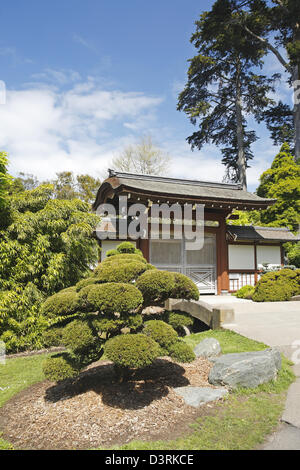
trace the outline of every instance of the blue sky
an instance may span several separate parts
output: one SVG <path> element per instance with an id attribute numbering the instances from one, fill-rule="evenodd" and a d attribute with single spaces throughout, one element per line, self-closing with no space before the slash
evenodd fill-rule
<path id="1" fill-rule="evenodd" d="M 187 60 L 194 55 L 195 51 L 189 40 L 194 28 L 194 22 L 202 11 L 210 8 L 214 1 L 178 0 L 153 0 L 149 2 L 139 0 L 25 0 L 11 0 L 1 4 L 0 65 L 0 79 L 5 82 L 7 90 L 6 105 L 0 105 L 0 147 L 10 155 L 10 170 L 15 176 L 19 171 L 36 174 L 41 179 L 53 177 L 57 171 L 72 170 L 76 173 L 89 173 L 99 177 L 104 175 L 113 157 L 119 154 L 124 146 L 135 142 L 143 135 L 151 134 L 154 142 L 168 152 L 172 159 L 169 176 L 221 181 L 224 172 L 219 149 L 209 145 L 192 153 L 185 139 L 194 129 L 185 115 L 176 110 L 177 96 L 184 86 L 188 64 Z M 257 133 L 262 137 L 254 147 L 255 159 L 248 173 L 249 189 L 254 190 L 257 185 L 257 178 L 270 164 L 276 152 L 264 127 L 260 126 Z M 267 62 L 268 72 L 281 71 L 275 60 L 271 55 Z M 279 90 L 285 100 L 289 99 L 289 91 L 283 82 Z"/>

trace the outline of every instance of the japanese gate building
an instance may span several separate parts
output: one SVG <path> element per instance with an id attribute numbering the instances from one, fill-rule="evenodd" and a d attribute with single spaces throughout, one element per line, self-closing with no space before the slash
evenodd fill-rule
<path id="1" fill-rule="evenodd" d="M 100 186 L 93 208 L 95 210 L 102 204 L 111 204 L 118 210 L 120 196 L 127 196 L 128 205 L 143 204 L 147 208 L 149 227 L 147 238 L 130 239 L 143 253 L 148 262 L 163 270 L 182 272 L 191 278 L 197 285 L 201 293 L 218 294 L 232 292 L 247 284 L 254 285 L 260 277 L 259 266 L 265 263 L 276 264 L 284 264 L 284 256 L 283 243 L 290 241 L 294 242 L 300 240 L 286 228 L 278 228 L 228 225 L 227 220 L 234 217 L 233 210 L 262 210 L 274 204 L 275 200 L 265 199 L 246 191 L 238 184 L 219 183 L 123 173 L 109 170 L 109 176 Z M 185 237 L 179 239 L 171 238 L 166 240 L 161 237 L 151 238 L 150 222 L 152 204 L 179 204 L 182 208 L 187 204 L 204 206 L 204 244 L 201 250 L 187 250 Z M 100 256 L 103 260 L 107 251 L 117 246 L 121 240 L 117 231 L 110 238 L 101 241 L 102 251 Z M 174 228 L 176 221 L 171 219 Z"/>

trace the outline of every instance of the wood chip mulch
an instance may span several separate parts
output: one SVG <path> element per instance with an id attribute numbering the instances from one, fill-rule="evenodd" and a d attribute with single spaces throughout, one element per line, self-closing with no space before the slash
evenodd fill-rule
<path id="1" fill-rule="evenodd" d="M 81 374 L 75 382 L 67 381 L 58 384 L 43 382 L 30 387 L 15 396 L 0 409 L 0 429 L 3 433 L 2 437 L 19 449 L 86 449 L 102 447 L 106 448 L 127 443 L 133 440 L 164 440 L 173 439 L 191 431 L 189 424 L 201 415 L 210 414 L 214 405 L 208 404 L 196 409 L 185 404 L 182 398 L 175 394 L 173 388 L 188 385 L 214 388 L 208 382 L 208 376 L 212 363 L 200 357 L 190 364 L 178 364 L 168 358 L 158 358 L 153 365 L 138 373 L 130 380 L 121 384 L 117 381 L 112 365 L 109 361 L 94 364 Z"/>

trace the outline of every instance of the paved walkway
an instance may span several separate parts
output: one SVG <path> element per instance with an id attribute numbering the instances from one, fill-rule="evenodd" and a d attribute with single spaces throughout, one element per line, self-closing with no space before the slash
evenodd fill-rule
<path id="1" fill-rule="evenodd" d="M 240 334 L 274 347 L 278 347 L 285 356 L 291 359 L 295 364 L 294 369 L 297 379 L 289 389 L 284 413 L 281 420 L 281 424 L 277 431 L 272 435 L 268 439 L 261 449 L 268 450 L 300 450 L 300 302 L 277 302 L 255 303 L 249 300 L 240 299 L 230 296 L 206 296 L 202 295 L 200 301 L 206 303 L 213 307 L 224 307 L 234 309 L 235 315 L 234 323 L 228 324 L 224 324 L 223 327 L 234 331 Z"/>

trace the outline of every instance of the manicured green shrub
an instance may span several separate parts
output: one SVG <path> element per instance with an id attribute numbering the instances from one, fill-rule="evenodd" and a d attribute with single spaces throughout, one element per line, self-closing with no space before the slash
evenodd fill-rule
<path id="1" fill-rule="evenodd" d="M 104 259 L 97 267 L 94 271 L 94 273 L 97 277 L 97 272 L 101 265 L 107 264 L 112 265 L 110 264 L 115 264 L 119 265 L 122 263 L 126 263 L 135 261 L 138 262 L 142 262 L 146 264 L 147 264 L 147 261 L 142 255 L 138 254 L 132 254 L 122 253 L 124 254 L 118 253 L 120 254 L 114 255 Z"/>
<path id="2" fill-rule="evenodd" d="M 159 344 L 164 351 L 169 351 L 170 346 L 175 343 L 178 339 L 178 335 L 176 331 L 171 326 L 164 322 L 160 320 L 150 320 L 144 323 L 143 334 L 150 337 Z"/>
<path id="3" fill-rule="evenodd" d="M 177 341 L 171 345 L 169 349 L 169 353 L 170 357 L 176 361 L 184 363 L 188 363 L 194 361 L 196 357 L 195 354 L 190 346 L 182 341 Z"/>
<path id="4" fill-rule="evenodd" d="M 43 346 L 47 348 L 52 347 L 63 346 L 63 342 L 62 337 L 63 328 L 59 327 L 55 327 L 57 328 L 52 328 L 45 330 L 42 334 L 42 336 Z"/>
<path id="5" fill-rule="evenodd" d="M 144 299 L 144 305 L 158 304 L 162 304 L 166 300 L 171 297 L 175 287 L 174 274 L 169 272 L 153 269 L 145 272 L 138 278 L 135 285 L 142 292 Z"/>
<path id="6" fill-rule="evenodd" d="M 182 312 L 178 312 L 169 311 L 165 312 L 166 322 L 174 328 L 179 334 L 183 335 L 185 334 L 184 327 L 189 328 L 193 326 L 194 320 L 188 313 Z"/>
<path id="7" fill-rule="evenodd" d="M 79 299 L 78 295 L 74 290 L 69 292 L 60 292 L 50 297 L 43 303 L 42 308 L 42 313 L 48 318 L 53 318 L 57 316 L 61 316 L 70 315 L 76 312 L 79 308 Z"/>
<path id="8" fill-rule="evenodd" d="M 255 290 L 255 287 L 251 285 L 246 285 L 242 287 L 235 293 L 235 296 L 238 298 L 247 299 L 251 299 L 253 294 Z"/>
<path id="9" fill-rule="evenodd" d="M 83 279 L 76 284 L 75 288 L 78 293 L 82 288 L 83 288 L 90 285 L 95 284 L 97 282 L 95 277 L 89 277 L 84 279 Z"/>
<path id="10" fill-rule="evenodd" d="M 104 313 L 107 315 L 112 315 L 117 312 L 121 315 L 127 315 L 141 306 L 143 302 L 143 297 L 140 291 L 133 285 L 122 283 L 106 283 L 104 284 L 97 284 L 83 288 L 79 293 L 79 296 L 81 307 L 89 311 L 99 311 Z"/>
<path id="11" fill-rule="evenodd" d="M 46 378 L 51 381 L 56 381 L 58 382 L 69 378 L 76 377 L 79 373 L 79 372 L 75 364 L 67 353 L 62 353 L 62 354 L 47 358 L 43 364 L 42 369 L 43 367 L 43 372 Z"/>
<path id="12" fill-rule="evenodd" d="M 160 355 L 160 347 L 152 338 L 140 333 L 136 334 L 125 334 L 109 339 L 105 345 L 105 354 L 115 365 L 121 368 L 136 369 L 140 369 L 152 364 L 155 359 Z"/>
<path id="13" fill-rule="evenodd" d="M 148 269 L 148 267 L 146 263 L 135 261 L 131 262 L 122 263 L 118 266 L 114 263 L 104 264 L 100 265 L 97 271 L 97 276 L 96 278 L 98 283 L 117 282 L 127 283 L 134 281 L 140 275 Z"/>
<path id="14" fill-rule="evenodd" d="M 125 242 L 119 243 L 121 244 L 117 246 L 117 251 L 120 253 L 135 253 L 136 249 L 133 243 L 127 241 L 123 241 Z"/>
<path id="15" fill-rule="evenodd" d="M 252 300 L 256 302 L 279 301 L 284 301 L 289 300 L 292 296 L 300 294 L 300 270 L 283 269 L 279 271 L 274 272 L 270 272 L 263 275 L 257 284 L 254 292 L 252 296 Z"/>
<path id="16" fill-rule="evenodd" d="M 174 289 L 172 293 L 172 298 L 180 299 L 193 300 L 198 300 L 199 298 L 199 291 L 195 283 L 189 278 L 183 274 L 179 273 L 173 273 L 174 277 L 175 285 Z"/>
<path id="17" fill-rule="evenodd" d="M 122 328 L 126 325 L 125 324 L 124 319 L 116 318 L 97 318 L 92 322 L 94 329 L 98 332 L 99 336 L 104 334 L 108 336 L 112 334 L 120 333 Z"/>
<path id="18" fill-rule="evenodd" d="M 256 302 L 266 302 L 285 301 L 289 300 L 294 295 L 294 288 L 285 281 L 277 281 L 275 287 L 275 283 L 271 282 L 262 284 L 256 288 L 254 293 L 251 299 Z"/>
<path id="19" fill-rule="evenodd" d="M 117 249 L 110 249 L 112 250 L 108 250 L 106 253 L 106 257 L 110 257 L 116 255 L 120 254 L 119 253 Z"/>
<path id="20" fill-rule="evenodd" d="M 72 292 L 76 292 L 76 286 L 77 285 L 73 286 L 63 289 L 59 291 L 60 295 L 62 293 Z"/>
<path id="21" fill-rule="evenodd" d="M 95 345 L 97 338 L 87 323 L 87 322 L 80 320 L 75 320 L 70 322 L 67 326 L 63 328 L 62 333 L 62 339 L 63 343 L 67 348 L 76 353 L 80 353 L 87 350 Z"/>
<path id="22" fill-rule="evenodd" d="M 142 327 L 143 323 L 143 318 L 141 314 L 136 314 L 134 315 L 130 315 L 126 318 L 126 322 L 124 326 L 124 327 L 128 328 L 132 331 L 135 331 Z"/>
<path id="23" fill-rule="evenodd" d="M 117 317 L 111 318 L 102 318 L 93 320 L 92 324 L 96 331 L 101 335 L 105 334 L 105 339 L 112 335 L 121 334 L 121 330 L 126 328 L 132 332 L 136 331 L 141 327 L 143 323 L 143 319 L 141 314 L 134 314 L 132 315 L 128 315 L 118 318 Z"/>

